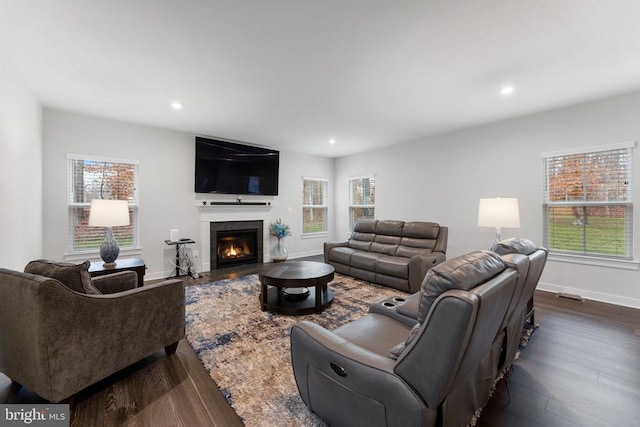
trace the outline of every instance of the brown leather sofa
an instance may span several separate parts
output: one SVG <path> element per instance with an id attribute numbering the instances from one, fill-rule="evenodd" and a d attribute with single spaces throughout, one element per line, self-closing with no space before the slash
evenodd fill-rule
<path id="1" fill-rule="evenodd" d="M 411 293 L 417 292 L 428 270 L 446 259 L 446 252 L 448 236 L 448 228 L 431 222 L 408 222 L 388 220 L 362 219 L 356 222 L 353 233 L 347 241 L 335 242 L 324 242 L 324 260 L 335 268 L 336 272 Z"/>
<path id="2" fill-rule="evenodd" d="M 291 329 L 291 350 L 294 373 L 301 398 L 310 409 L 332 426 L 465 426 L 476 410 L 486 404 L 497 375 L 497 364 L 492 358 L 492 344 L 503 326 L 519 277 L 518 272 L 505 264 L 500 256 L 493 252 L 483 250 L 448 260 L 429 270 L 420 289 L 417 316 L 411 326 L 383 313 L 372 313 L 331 331 L 308 321 L 297 322 Z"/>
<path id="3" fill-rule="evenodd" d="M 71 399 L 75 393 L 163 348 L 167 354 L 173 354 L 185 332 L 185 309 L 184 286 L 180 280 L 170 280 L 137 288 L 137 274 L 131 270 L 93 278 L 88 273 L 89 262 L 77 265 L 39 260 L 30 262 L 23 272 L 0 268 L 0 371 L 13 381 L 24 386 L 51 402 Z"/>

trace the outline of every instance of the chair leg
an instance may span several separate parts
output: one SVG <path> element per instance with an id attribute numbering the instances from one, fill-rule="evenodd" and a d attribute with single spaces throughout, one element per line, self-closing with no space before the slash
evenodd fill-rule
<path id="1" fill-rule="evenodd" d="M 178 346 L 178 342 L 176 342 L 174 343 L 169 345 L 165 347 L 165 352 L 167 356 L 171 356 L 171 355 L 175 354 L 176 351 Z"/>

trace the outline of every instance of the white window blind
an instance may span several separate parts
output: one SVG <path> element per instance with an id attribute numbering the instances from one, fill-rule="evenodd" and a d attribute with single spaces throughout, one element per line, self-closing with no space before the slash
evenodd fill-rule
<path id="1" fill-rule="evenodd" d="M 544 224 L 544 243 L 552 252 L 579 255 L 615 258 L 630 260 L 633 255 L 633 243 L 632 162 L 632 154 L 633 142 L 606 147 L 600 147 L 596 150 L 571 153 L 543 153 L 544 167 L 544 189 L 543 202 Z"/>
<path id="2" fill-rule="evenodd" d="M 325 179 L 303 178 L 303 234 L 319 233 L 328 231 L 328 217 L 327 194 L 328 181 Z"/>
<path id="3" fill-rule="evenodd" d="M 350 195 L 350 205 L 349 209 L 350 219 L 350 230 L 353 230 L 355 222 L 359 219 L 366 218 L 375 218 L 375 180 L 374 176 L 365 176 L 363 177 L 357 177 L 349 179 Z"/>
<path id="4" fill-rule="evenodd" d="M 138 162 L 134 160 L 127 160 L 91 157 L 81 155 L 69 154 L 67 158 L 68 166 L 68 217 L 69 225 L 68 250 L 70 254 L 76 253 L 97 252 L 105 238 L 105 229 L 101 227 L 89 227 L 88 222 L 91 199 L 102 199 L 125 200 L 129 202 L 130 226 L 114 227 L 113 234 L 122 249 L 132 249 L 138 247 L 138 193 L 137 188 Z"/>

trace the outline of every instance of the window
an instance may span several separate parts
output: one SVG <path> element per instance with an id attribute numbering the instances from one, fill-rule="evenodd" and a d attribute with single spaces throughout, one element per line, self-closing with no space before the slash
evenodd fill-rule
<path id="1" fill-rule="evenodd" d="M 320 233 L 326 233 L 328 230 L 328 217 L 327 194 L 328 181 L 325 179 L 303 178 L 303 234 Z"/>
<path id="2" fill-rule="evenodd" d="M 91 199 L 107 199 L 128 200 L 131 221 L 129 226 L 117 227 L 112 228 L 114 235 L 122 250 L 138 248 L 138 204 L 137 183 L 138 161 L 102 158 L 93 158 L 71 154 L 67 156 L 68 162 L 68 207 L 69 227 L 68 250 L 69 254 L 92 252 L 98 251 L 104 239 L 105 231 L 103 227 L 89 227 L 88 222 Z"/>
<path id="3" fill-rule="evenodd" d="M 544 244 L 553 252 L 560 253 L 624 259 L 628 260 L 632 258 L 632 179 L 632 142 L 602 147 L 600 150 L 543 154 L 544 162 L 545 184 L 543 200 L 544 220 Z"/>
<path id="4" fill-rule="evenodd" d="M 350 218 L 350 230 L 352 230 L 356 221 L 363 218 L 374 218 L 375 210 L 375 181 L 374 176 L 363 176 L 349 179 L 350 193 L 350 206 L 349 210 Z"/>

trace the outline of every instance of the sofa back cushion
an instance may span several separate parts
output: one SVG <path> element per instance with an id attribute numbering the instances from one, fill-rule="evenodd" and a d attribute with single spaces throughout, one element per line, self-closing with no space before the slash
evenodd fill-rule
<path id="1" fill-rule="evenodd" d="M 443 293 L 448 290 L 454 289 L 469 290 L 490 279 L 507 268 L 500 256 L 493 252 L 487 251 L 476 251 L 446 261 L 430 269 L 422 283 L 418 317 L 419 324 L 424 323 L 435 300 Z"/>
<path id="2" fill-rule="evenodd" d="M 530 240 L 522 238 L 511 238 L 493 244 L 491 250 L 501 255 L 509 254 L 514 253 L 525 255 L 531 255 L 538 249 L 534 242 Z"/>
<path id="3" fill-rule="evenodd" d="M 404 225 L 400 244 L 395 256 L 400 256 L 410 258 L 417 255 L 426 255 L 432 252 L 436 245 L 439 234 L 440 227 L 438 224 L 430 222 L 406 222 Z"/>
<path id="4" fill-rule="evenodd" d="M 28 263 L 25 269 L 25 273 L 35 274 L 55 279 L 59 281 L 69 288 L 77 292 L 81 293 L 97 295 L 101 293 L 92 283 L 88 270 L 90 262 L 86 261 L 81 264 L 76 264 L 60 262 L 56 262 L 47 260 L 35 260 Z"/>
<path id="5" fill-rule="evenodd" d="M 388 220 L 362 219 L 355 223 L 353 232 L 347 245 L 353 249 L 368 251 L 393 256 L 410 258 L 417 255 L 426 255 L 432 252 L 436 245 L 440 230 L 440 226 L 436 223 L 419 221 L 411 222 Z"/>
<path id="6" fill-rule="evenodd" d="M 378 221 L 374 219 L 360 219 L 355 223 L 353 232 L 348 242 L 348 247 L 358 250 L 370 251 L 371 245 L 375 237 L 376 226 Z"/>

